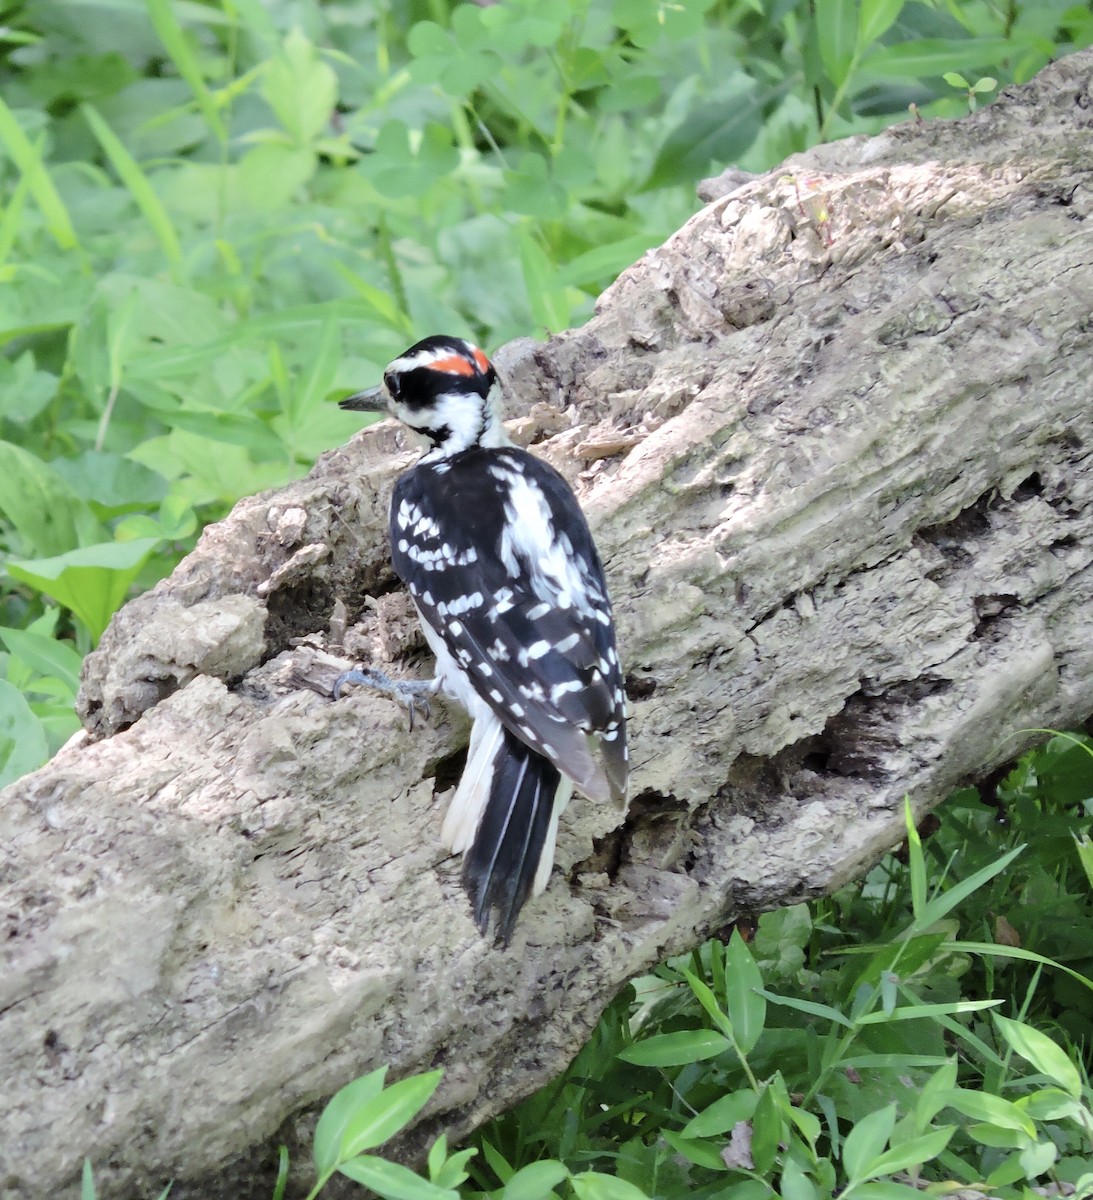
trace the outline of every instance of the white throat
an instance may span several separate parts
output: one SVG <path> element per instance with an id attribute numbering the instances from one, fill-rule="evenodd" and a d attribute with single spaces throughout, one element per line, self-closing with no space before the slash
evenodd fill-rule
<path id="1" fill-rule="evenodd" d="M 430 462 L 449 457 L 477 445 L 492 448 L 511 444 L 502 422 L 500 410 L 501 390 L 496 383 L 484 399 L 474 394 L 452 393 L 439 396 L 430 413 L 429 430 L 447 430 L 446 436 L 423 456 L 421 462 Z M 401 420 L 407 421 L 406 415 L 400 413 Z M 406 423 L 414 424 L 412 419 Z"/>

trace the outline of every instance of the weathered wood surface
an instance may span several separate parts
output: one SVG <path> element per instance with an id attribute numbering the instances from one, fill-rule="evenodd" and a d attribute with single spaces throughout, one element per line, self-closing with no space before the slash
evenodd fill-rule
<path id="1" fill-rule="evenodd" d="M 498 355 L 521 433 L 576 483 L 608 567 L 632 696 L 633 801 L 629 815 L 578 801 L 567 812 L 550 890 L 526 909 L 507 953 L 480 940 L 437 832 L 467 726 L 451 711 L 409 734 L 402 712 L 373 694 L 327 700 L 340 599 L 350 614 L 347 654 L 428 670 L 387 565 L 382 519 L 390 485 L 414 454 L 386 424 L 325 457 L 300 484 L 241 502 L 165 583 L 120 613 L 87 667 L 82 708 L 94 737 L 8 789 L 0 802 L 0 896 L 8 925 L 0 983 L 0 1195 L 69 1197 L 86 1154 L 110 1197 L 146 1195 L 174 1175 L 176 1197 L 266 1195 L 275 1138 L 304 1147 L 316 1106 L 349 1078 L 386 1061 L 397 1075 L 443 1064 L 448 1073 L 420 1138 L 443 1127 L 456 1137 L 560 1071 L 623 981 L 734 917 L 834 888 L 900 840 L 904 794 L 922 809 L 1020 749 L 1025 727 L 1070 726 L 1093 712 L 1093 54 L 1068 58 L 963 123 L 905 126 L 807 153 L 711 205 L 619 279 L 585 328 Z M 823 193 L 831 222 L 818 230 L 798 206 L 794 186 Z"/>

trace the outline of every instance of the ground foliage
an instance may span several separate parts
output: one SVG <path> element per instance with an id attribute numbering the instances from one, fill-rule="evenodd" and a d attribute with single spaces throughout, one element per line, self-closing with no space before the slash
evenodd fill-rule
<path id="1" fill-rule="evenodd" d="M 151 585 L 242 495 L 292 479 L 359 425 L 330 401 L 370 381 L 410 339 L 441 328 L 488 345 L 580 323 L 600 287 L 694 211 L 693 182 L 729 162 L 758 171 L 817 141 L 908 119 L 959 115 L 1062 54 L 1093 43 L 1093 11 L 1069 0 L 509 0 L 491 7 L 422 0 L 398 4 L 41 0 L 3 5 L 0 44 L 0 516 L 0 783 L 36 767 L 77 727 L 71 710 L 82 656 L 132 589 Z M 613 1197 L 696 1196 L 901 1199 L 922 1183 L 989 1184 L 1003 1198 L 1064 1180 L 1091 1195 L 1089 1082 L 1091 846 L 1071 832 L 1093 803 L 1089 740 L 1054 739 L 987 793 L 961 792 L 946 804 L 939 827 L 830 900 L 773 913 L 638 982 L 617 999 L 566 1076 L 482 1133 L 474 1156 L 434 1146 L 425 1179 L 371 1154 L 429 1100 L 432 1076 L 385 1086 L 382 1070 L 354 1083 L 333 1101 L 315 1136 L 316 1190 L 337 1169 L 389 1196 Z"/>
<path id="2" fill-rule="evenodd" d="M 1021 758 L 993 789 L 959 791 L 917 829 L 908 804 L 907 843 L 860 882 L 824 899 L 741 921 L 704 945 L 628 986 L 606 1010 L 591 1039 L 562 1077 L 479 1132 L 469 1147 L 451 1154 L 443 1136 L 432 1146 L 422 1175 L 373 1153 L 419 1113 L 440 1083 L 440 1070 L 385 1086 L 384 1067 L 352 1082 L 331 1099 L 315 1130 L 313 1200 L 337 1172 L 392 1200 L 528 1200 L 572 1196 L 580 1200 L 685 1200 L 703 1196 L 725 1200 L 910 1200 L 923 1194 L 1026 1200 L 1038 1195 L 1093 1196 L 1093 1088 L 1090 1084 L 1093 1022 L 1093 844 L 1085 830 L 1093 811 L 1093 739 L 1084 734 L 1059 735 Z M 284 1200 L 289 1164 L 283 1148 L 274 1200 Z M 90 1164 L 85 1169 L 84 1200 L 96 1197 Z"/>
<path id="3" fill-rule="evenodd" d="M 609 1008 L 592 1039 L 563 1078 L 480 1133 L 474 1176 L 488 1190 L 539 1155 L 558 1155 L 573 1171 L 584 1165 L 610 1171 L 655 1197 L 715 1196 L 741 1200 L 822 1200 L 854 1193 L 864 1200 L 907 1200 L 924 1187 L 939 1195 L 960 1186 L 1016 1199 L 1033 1186 L 1073 1185 L 1079 1195 L 1093 1196 L 1093 1092 L 1088 1081 L 1093 1059 L 1093 850 L 1086 832 L 1093 809 L 1093 739 L 1083 734 L 1058 736 L 1020 759 L 993 790 L 961 790 L 925 820 L 921 835 L 909 819 L 906 847 L 884 859 L 864 880 L 823 900 L 762 915 L 632 985 Z"/>
<path id="4" fill-rule="evenodd" d="M 0 41 L 0 186 L 8 200 L 0 217 L 0 642 L 0 784 L 40 764 L 77 726 L 71 707 L 81 659 L 127 594 L 167 574 L 204 525 L 242 496 L 302 474 L 320 451 L 344 441 L 360 423 L 330 401 L 370 381 L 409 340 L 438 329 L 472 336 L 487 346 L 580 323 L 605 283 L 693 212 L 695 179 L 730 162 L 758 171 L 819 140 L 908 118 L 909 103 L 923 116 L 957 116 L 1007 82 L 1026 80 L 1053 57 L 1093 42 L 1093 12 L 1067 0 L 510 0 L 491 6 L 428 0 L 370 5 L 248 0 L 39 0 L 4 4 Z"/>

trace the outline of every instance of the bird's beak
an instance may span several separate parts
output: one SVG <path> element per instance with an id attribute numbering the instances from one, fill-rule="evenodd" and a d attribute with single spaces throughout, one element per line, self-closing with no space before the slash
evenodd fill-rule
<path id="1" fill-rule="evenodd" d="M 342 410 L 386 413 L 388 409 L 388 393 L 383 384 L 375 387 L 363 390 L 339 401 L 339 406 Z"/>

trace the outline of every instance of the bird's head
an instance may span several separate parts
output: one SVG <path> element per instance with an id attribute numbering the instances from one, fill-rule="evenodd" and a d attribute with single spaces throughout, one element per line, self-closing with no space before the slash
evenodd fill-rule
<path id="1" fill-rule="evenodd" d="M 381 385 L 357 393 L 339 402 L 341 408 L 354 411 L 388 412 L 430 440 L 436 456 L 447 456 L 476 445 L 496 446 L 508 443 L 500 420 L 498 374 L 482 350 L 462 338 L 436 334 L 416 343 L 387 365 Z"/>

